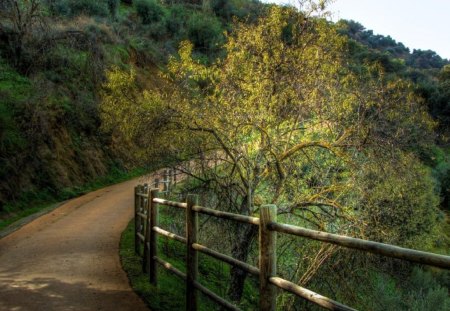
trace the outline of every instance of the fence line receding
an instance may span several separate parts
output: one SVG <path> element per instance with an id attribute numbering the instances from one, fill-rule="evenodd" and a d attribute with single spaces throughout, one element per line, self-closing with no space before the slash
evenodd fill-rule
<path id="1" fill-rule="evenodd" d="M 279 288 L 290 292 L 326 309 L 333 310 L 356 310 L 352 308 L 277 276 L 276 261 L 276 241 L 277 233 L 283 233 L 363 251 L 412 262 L 443 268 L 450 269 L 450 256 L 446 256 L 409 249 L 387 244 L 370 241 L 312 230 L 296 226 L 278 223 L 276 219 L 277 214 L 275 205 L 261 205 L 259 218 L 220 211 L 197 205 L 197 195 L 188 195 L 185 202 L 177 202 L 158 197 L 161 193 L 158 187 L 160 183 L 157 179 L 151 188 L 146 184 L 135 187 L 135 252 L 143 257 L 142 266 L 143 272 L 148 274 L 150 283 L 157 286 L 157 274 L 159 266 L 175 274 L 186 282 L 186 310 L 193 311 L 198 310 L 198 299 L 197 295 L 199 291 L 224 308 L 231 310 L 240 310 L 239 308 L 200 284 L 198 280 L 198 252 L 202 253 L 241 269 L 252 275 L 259 277 L 260 310 L 267 311 L 274 311 L 276 307 L 276 289 Z M 259 227 L 259 266 L 255 267 L 202 245 L 197 241 L 198 229 L 198 214 L 207 215 L 253 225 Z M 157 243 L 158 235 L 186 244 L 186 274 L 180 271 L 158 256 Z M 158 210 L 159 205 L 184 209 L 186 213 L 186 236 L 182 237 L 159 227 Z M 175 175 L 166 171 L 164 181 L 160 182 L 164 185 L 164 192 L 167 193 Z M 139 251 L 143 245 L 143 252 Z"/>

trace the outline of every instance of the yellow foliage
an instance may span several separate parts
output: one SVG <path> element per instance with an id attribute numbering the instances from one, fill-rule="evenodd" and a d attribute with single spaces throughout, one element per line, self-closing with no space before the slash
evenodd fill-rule
<path id="1" fill-rule="evenodd" d="M 324 20 L 317 18 L 310 18 L 292 8 L 273 6 L 265 17 L 255 24 L 239 24 L 232 34 L 227 35 L 226 56 L 208 67 L 192 57 L 193 45 L 189 42 L 181 42 L 178 57 L 171 57 L 164 76 L 171 84 L 170 90 L 138 90 L 134 82 L 135 71 L 125 72 L 115 68 L 108 72 L 102 108 L 107 119 L 106 126 L 119 129 L 128 139 L 136 141 L 148 149 L 153 149 L 155 141 L 180 159 L 197 156 L 204 160 L 205 153 L 219 155 L 222 167 L 207 179 L 222 185 L 221 177 L 238 192 L 237 196 L 250 202 L 242 212 L 253 213 L 259 204 L 272 202 L 304 213 L 303 217 L 321 226 L 340 217 L 349 221 L 354 215 L 350 208 L 356 199 L 352 191 L 354 176 L 373 152 L 383 154 L 383 148 L 405 148 L 423 137 L 425 142 L 433 123 L 412 93 L 408 84 L 400 80 L 388 80 L 379 66 L 368 66 L 355 72 L 349 64 L 346 39 L 338 34 L 335 28 Z M 201 174 L 213 174 L 205 169 Z M 157 139 L 150 133 L 157 133 Z"/>

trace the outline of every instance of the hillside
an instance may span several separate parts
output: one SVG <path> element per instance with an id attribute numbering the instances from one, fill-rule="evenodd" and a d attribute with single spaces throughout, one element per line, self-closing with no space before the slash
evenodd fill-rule
<path id="1" fill-rule="evenodd" d="M 448 213 L 450 209 L 450 62 L 432 51 L 410 50 L 392 38 L 374 34 L 355 21 L 329 22 L 324 1 L 308 1 L 304 11 L 250 0 L 172 1 L 142 0 L 6 0 L 0 2 L 0 219 L 10 219 L 35 206 L 69 198 L 106 183 L 112 183 L 160 166 L 179 165 L 178 170 L 190 176 L 178 189 L 180 197 L 190 193 L 200 194 L 204 204 L 219 210 L 250 216 L 258 215 L 260 206 L 269 203 L 277 205 L 280 221 L 293 225 L 433 252 L 448 253 L 449 237 Z M 339 248 L 281 237 L 280 275 L 362 309 L 379 310 L 403 310 L 433 306 L 437 310 L 447 310 L 448 273 L 345 251 Z M 241 261 L 256 261 L 258 255 L 253 248 L 258 232 L 247 226 L 216 226 L 207 219 L 206 241 Z M 248 307 L 255 298 L 246 274 L 236 269 L 217 269 L 211 263 L 211 269 L 226 274 L 231 285 L 221 290 L 234 302 L 244 301 Z M 307 308 L 305 302 L 282 294 L 279 305 L 291 310 Z M 162 218 L 181 232 L 177 216 L 170 214 Z M 356 287 L 361 291 L 357 296 L 350 289 Z"/>
<path id="2" fill-rule="evenodd" d="M 363 49 L 353 46 L 350 50 L 354 57 L 359 58 L 361 62 L 378 62 L 385 68 L 386 72 L 401 76 L 412 81 L 415 85 L 417 93 L 424 99 L 429 111 L 434 118 L 439 121 L 439 128 L 438 132 L 441 136 L 439 140 L 443 145 L 448 143 L 448 138 L 450 119 L 449 109 L 448 76 L 450 61 L 442 58 L 435 52 L 431 50 L 415 50 L 411 51 L 400 42 L 397 42 L 389 36 L 376 35 L 370 30 L 366 30 L 364 26 L 354 21 L 347 21 L 343 20 L 338 23 L 341 33 L 352 39 L 353 41 L 363 45 Z"/>
<path id="3" fill-rule="evenodd" d="M 223 31 L 232 31 L 234 18 L 251 23 L 270 6 L 254 1 L 213 1 L 208 9 L 190 2 L 161 5 L 151 1 L 135 1 L 134 7 L 130 1 L 85 1 L 55 0 L 35 1 L 4 1 L 0 23 L 0 47 L 1 137 L 0 206 L 37 197 L 57 197 L 68 188 L 81 185 L 107 173 L 112 169 L 129 169 L 143 163 L 132 163 L 128 150 L 116 144 L 112 133 L 102 129 L 98 106 L 106 69 L 116 66 L 122 68 L 137 67 L 141 87 L 154 87 L 161 84 L 159 75 L 170 55 L 175 55 L 180 41 L 188 39 L 194 43 L 196 57 L 207 62 L 223 55 L 220 46 L 224 41 Z M 362 63 L 380 63 L 388 73 L 412 79 L 416 86 L 416 90 L 424 99 L 429 111 L 439 123 L 439 142 L 446 144 L 448 137 L 449 112 L 448 70 L 448 62 L 431 51 L 409 50 L 389 37 L 377 36 L 358 23 L 341 21 L 338 25 L 342 33 L 350 37 L 350 53 Z M 17 2 L 21 4 L 19 13 L 13 13 L 10 6 Z"/>
<path id="4" fill-rule="evenodd" d="M 128 146 L 116 145 L 111 133 L 102 129 L 99 113 L 100 90 L 105 77 L 105 70 L 114 66 L 122 68 L 137 67 L 143 88 L 158 86 L 159 74 L 170 54 L 176 53 L 179 42 L 188 38 L 195 42 L 200 57 L 214 57 L 220 53 L 217 47 L 223 40 L 222 32 L 228 27 L 226 19 L 230 20 L 232 16 L 246 16 L 261 4 L 246 1 L 238 7 L 217 3 L 218 16 L 211 11 L 203 12 L 200 6 L 188 3 L 163 6 L 150 1 L 136 1 L 135 6 L 117 1 L 36 1 L 3 1 L 0 19 L 0 106 L 1 129 L 0 211 L 14 209 L 14 203 L 28 202 L 34 198 L 47 200 L 64 195 L 68 188 L 77 187 L 115 170 L 130 169 L 143 164 L 131 162 Z M 17 2 L 20 9 L 16 13 L 14 6 Z"/>

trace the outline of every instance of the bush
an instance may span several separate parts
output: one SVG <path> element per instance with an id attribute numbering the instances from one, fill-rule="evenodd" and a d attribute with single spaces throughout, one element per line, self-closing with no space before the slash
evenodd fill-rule
<path id="1" fill-rule="evenodd" d="M 167 30 L 166 22 L 167 21 L 163 20 L 161 21 L 156 23 L 152 23 L 148 25 L 146 25 L 145 30 L 147 35 L 152 38 L 158 41 L 163 41 L 166 36 L 168 31 Z"/>
<path id="2" fill-rule="evenodd" d="M 112 17 L 115 18 L 117 14 L 118 9 L 120 4 L 120 0 L 106 0 L 109 11 Z"/>
<path id="3" fill-rule="evenodd" d="M 109 11 L 106 2 L 102 1 L 82 0 L 69 0 L 69 6 L 71 10 L 71 14 L 73 15 L 77 15 L 84 14 L 92 16 L 101 16 L 105 17 L 108 16 Z"/>
<path id="4" fill-rule="evenodd" d="M 262 14 L 263 5 L 261 2 L 252 0 L 211 0 L 211 8 L 214 13 L 219 17 L 223 19 L 228 22 L 232 22 L 233 18 L 235 17 L 239 19 L 246 19 L 249 21 L 254 21 Z"/>
<path id="5" fill-rule="evenodd" d="M 165 12 L 162 6 L 157 3 L 153 0 L 139 0 L 135 2 L 135 6 L 137 11 L 137 13 L 141 19 L 143 24 L 147 24 L 159 22 L 165 19 Z"/>
<path id="6" fill-rule="evenodd" d="M 214 49 L 222 44 L 224 38 L 222 33 L 223 29 L 221 24 L 217 18 L 210 15 L 199 13 L 194 13 L 188 21 L 188 37 L 190 41 L 194 44 L 195 48 L 203 52 Z"/>
<path id="7" fill-rule="evenodd" d="M 73 16 L 84 14 L 91 16 L 98 16 L 107 17 L 110 12 L 113 16 L 117 10 L 119 1 L 117 0 L 99 0 L 95 1 L 89 0 L 47 0 L 47 5 L 49 10 L 52 15 Z"/>
<path id="8" fill-rule="evenodd" d="M 69 6 L 68 1 L 64 0 L 48 0 L 46 1 L 48 9 L 51 15 L 65 16 L 69 16 L 71 11 L 70 7 Z"/>
<path id="9" fill-rule="evenodd" d="M 233 14 L 236 9 L 235 4 L 230 1 L 226 0 L 213 0 L 211 4 L 211 7 L 213 11 L 216 15 L 225 19 L 226 20 L 231 20 L 231 17 L 235 14 Z"/>
<path id="10" fill-rule="evenodd" d="M 437 281 L 436 276 L 429 272 L 418 268 L 416 268 L 412 271 L 411 278 L 411 283 L 406 293 L 404 294 L 405 298 L 404 298 L 408 303 L 410 310 L 427 310 L 440 311 L 449 310 L 450 306 L 450 299 L 448 295 L 448 290 Z M 444 280 L 448 279 L 448 272 L 440 271 Z"/>
<path id="11" fill-rule="evenodd" d="M 170 7 L 170 11 L 168 15 L 167 24 L 168 31 L 173 35 L 175 36 L 179 36 L 184 37 L 186 29 L 186 23 L 189 18 L 189 11 L 186 10 L 184 6 L 180 5 L 174 5 Z"/>

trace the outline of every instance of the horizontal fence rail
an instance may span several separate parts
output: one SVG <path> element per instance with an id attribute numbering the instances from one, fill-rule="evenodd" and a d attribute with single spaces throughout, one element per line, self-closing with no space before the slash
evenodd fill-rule
<path id="1" fill-rule="evenodd" d="M 157 267 L 159 266 L 171 272 L 186 282 L 186 310 L 193 311 L 198 309 L 197 290 L 224 308 L 231 310 L 239 310 L 239 308 L 213 292 L 198 282 L 198 256 L 199 252 L 236 267 L 252 275 L 259 277 L 260 304 L 258 309 L 266 311 L 274 311 L 276 307 L 276 288 L 282 289 L 326 309 L 354 311 L 354 309 L 277 276 L 276 261 L 276 243 L 277 233 L 287 234 L 358 250 L 417 263 L 448 269 L 450 269 L 450 256 L 446 256 L 409 249 L 387 244 L 318 231 L 276 222 L 277 212 L 275 205 L 264 205 L 260 207 L 260 218 L 220 211 L 197 205 L 197 196 L 191 195 L 187 196 L 186 202 L 177 202 L 158 197 L 161 192 L 158 187 L 160 182 L 158 180 L 153 184 L 156 188 L 151 189 L 146 185 L 138 185 L 135 189 L 135 252 L 143 257 L 142 268 L 144 273 L 148 273 L 150 283 L 157 286 Z M 259 266 L 255 267 L 202 245 L 197 241 L 199 213 L 206 215 L 252 225 L 259 226 Z M 157 251 L 157 238 L 158 234 L 186 245 L 186 274 L 180 271 L 159 257 Z M 159 227 L 159 206 L 173 207 L 186 210 L 186 237 L 175 234 Z M 163 185 L 172 185 L 175 174 L 166 171 Z M 164 186 L 162 193 L 170 192 L 170 187 Z"/>
<path id="2" fill-rule="evenodd" d="M 348 248 L 356 249 L 381 255 L 394 258 L 422 264 L 448 269 L 450 269 L 450 256 L 447 256 L 420 251 L 400 247 L 388 244 L 370 241 L 318 231 L 303 228 L 290 225 L 275 223 L 268 224 L 269 229 L 277 232 L 284 233 L 333 244 Z"/>
<path id="3" fill-rule="evenodd" d="M 308 289 L 301 287 L 296 284 L 281 278 L 277 277 L 270 277 L 269 282 L 280 288 L 290 292 L 296 295 L 316 304 L 326 309 L 333 310 L 343 310 L 348 311 L 352 310 L 354 311 L 356 310 L 333 300 L 318 294 Z"/>
<path id="4" fill-rule="evenodd" d="M 241 261 L 235 259 L 229 256 L 220 253 L 200 244 L 194 243 L 193 245 L 192 243 L 192 248 L 205 254 L 232 265 L 237 267 L 253 275 L 259 276 L 260 272 L 259 269 L 253 266 Z"/>

